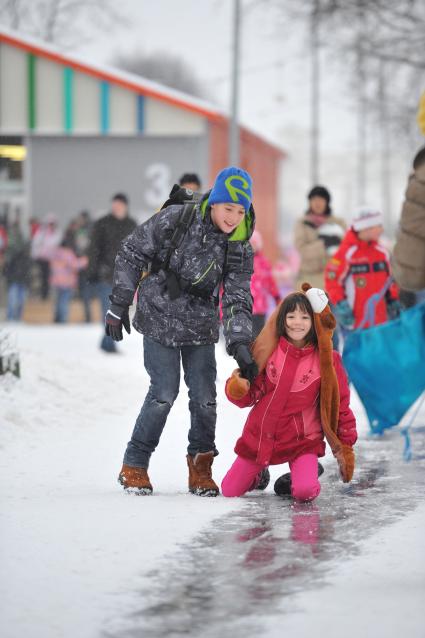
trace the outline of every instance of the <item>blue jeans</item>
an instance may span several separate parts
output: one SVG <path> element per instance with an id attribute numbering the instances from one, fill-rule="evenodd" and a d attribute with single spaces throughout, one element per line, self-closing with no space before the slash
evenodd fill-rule
<path id="1" fill-rule="evenodd" d="M 185 382 L 188 388 L 191 423 L 188 435 L 189 444 L 187 450 L 193 457 L 196 453 L 213 451 L 218 454 L 215 444 L 216 408 L 216 375 L 215 344 L 178 347 L 167 347 L 145 336 L 144 341 L 144 365 L 150 377 L 150 386 L 134 428 L 132 436 L 125 453 L 124 463 L 134 467 L 148 467 L 150 457 L 158 444 L 170 410 L 179 392 L 180 378 L 180 361 L 182 362 Z"/>
<path id="2" fill-rule="evenodd" d="M 110 301 L 109 296 L 112 291 L 112 285 L 106 282 L 99 282 L 91 284 L 92 294 L 99 299 L 101 305 L 102 319 L 103 326 L 104 324 L 104 319 L 107 311 L 110 305 Z M 116 344 L 113 339 L 105 334 L 103 334 L 100 347 L 103 350 L 107 352 L 116 352 Z"/>
<path id="3" fill-rule="evenodd" d="M 55 287 L 56 297 L 56 301 L 54 322 L 58 323 L 65 323 L 68 321 L 69 311 L 69 305 L 71 300 L 73 296 L 73 289 L 67 288 Z"/>
<path id="4" fill-rule="evenodd" d="M 7 309 L 7 320 L 21 320 L 25 301 L 27 292 L 27 289 L 25 285 L 20 283 L 12 283 L 8 286 Z"/>

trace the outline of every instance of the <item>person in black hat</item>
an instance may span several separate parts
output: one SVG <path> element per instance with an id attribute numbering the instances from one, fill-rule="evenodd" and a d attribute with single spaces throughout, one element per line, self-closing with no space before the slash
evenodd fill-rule
<path id="1" fill-rule="evenodd" d="M 296 223 L 294 233 L 294 243 L 300 255 L 301 260 L 296 289 L 300 288 L 303 282 L 308 281 L 314 287 L 324 289 L 324 273 L 326 264 L 338 248 L 345 233 L 346 225 L 343 219 L 334 217 L 330 206 L 331 196 L 327 188 L 320 185 L 315 185 L 308 194 L 308 208 L 303 218 Z"/>
<path id="2" fill-rule="evenodd" d="M 199 177 L 196 173 L 184 173 L 179 180 L 179 185 L 184 188 L 188 189 L 196 193 L 200 191 L 202 186 L 201 181 Z"/>
<path id="3" fill-rule="evenodd" d="M 124 193 L 117 193 L 112 197 L 110 212 L 95 222 L 93 226 L 89 250 L 89 263 L 87 271 L 87 278 L 91 285 L 93 295 L 99 298 L 102 308 L 102 317 L 104 317 L 109 307 L 110 301 L 109 297 L 112 291 L 112 283 L 114 270 L 115 258 L 122 241 L 135 229 L 136 223 L 128 214 L 129 203 L 128 198 Z M 116 345 L 113 339 L 105 334 L 101 342 L 101 349 L 109 353 L 116 352 Z"/>

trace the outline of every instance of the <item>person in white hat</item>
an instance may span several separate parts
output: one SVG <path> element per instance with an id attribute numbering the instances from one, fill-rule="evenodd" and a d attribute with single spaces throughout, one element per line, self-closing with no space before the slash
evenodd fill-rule
<path id="1" fill-rule="evenodd" d="M 383 215 L 379 209 L 368 206 L 362 206 L 354 214 L 351 228 L 347 232 L 338 250 L 330 260 L 325 270 L 325 288 L 333 307 L 333 312 L 341 326 L 347 329 L 357 328 L 360 324 L 366 328 L 397 317 L 401 310 L 398 286 L 393 282 L 375 305 L 374 319 L 371 317 L 362 325 L 366 310 L 366 305 L 371 296 L 382 291 L 391 275 L 389 255 L 388 251 L 378 241 L 383 232 Z"/>

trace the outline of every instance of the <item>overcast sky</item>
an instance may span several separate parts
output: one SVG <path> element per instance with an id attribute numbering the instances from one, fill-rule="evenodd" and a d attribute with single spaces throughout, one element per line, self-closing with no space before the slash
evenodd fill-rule
<path id="1" fill-rule="evenodd" d="M 117 53 L 128 53 L 139 50 L 149 53 L 156 51 L 172 52 L 181 57 L 192 67 L 205 86 L 207 93 L 226 109 L 230 108 L 230 86 L 233 0 L 120 0 L 120 11 L 130 17 L 132 26 L 116 28 L 113 34 L 96 35 L 93 41 L 75 50 L 101 62 L 111 61 Z M 275 140 L 281 129 L 292 126 L 309 128 L 309 61 L 306 47 L 308 42 L 301 24 L 282 23 L 277 12 L 269 7 L 262 10 L 252 9 L 252 0 L 244 0 L 244 17 L 241 27 L 241 51 L 240 116 L 242 123 Z M 348 96 L 329 91 L 329 86 L 335 83 L 336 67 L 324 83 L 323 94 L 325 102 L 323 106 L 323 148 L 337 148 L 352 136 L 349 122 L 352 117 Z"/>
<path id="2" fill-rule="evenodd" d="M 305 196 L 310 187 L 310 68 L 308 32 L 306 26 L 298 22 L 283 21 L 280 12 L 261 3 L 262 10 L 254 7 L 255 0 L 242 0 L 243 12 L 241 46 L 240 121 L 288 151 L 289 160 L 284 168 L 282 184 L 282 205 L 285 217 L 298 216 L 305 207 Z M 166 51 L 181 57 L 191 66 L 202 81 L 208 94 L 224 109 L 230 110 L 230 88 L 233 0 L 120 0 L 119 9 L 130 21 L 126 27 L 118 25 L 110 33 L 94 33 L 91 43 L 83 42 L 73 52 L 87 56 L 87 61 L 110 63 L 119 54 L 141 51 L 148 53 Z M 349 220 L 355 207 L 363 202 L 356 201 L 356 124 L 353 95 L 347 89 L 343 65 L 324 51 L 321 56 L 322 68 L 321 97 L 321 136 L 320 145 L 321 163 L 320 180 L 333 192 L 336 212 Z M 398 146 L 392 158 L 392 177 L 393 201 L 391 217 L 396 223 L 413 152 Z M 369 149 L 367 203 L 382 206 L 379 156 L 376 135 L 369 131 Z"/>

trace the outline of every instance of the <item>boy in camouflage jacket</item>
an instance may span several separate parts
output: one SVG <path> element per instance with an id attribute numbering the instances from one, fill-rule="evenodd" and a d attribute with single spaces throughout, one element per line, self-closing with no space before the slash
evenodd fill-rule
<path id="1" fill-rule="evenodd" d="M 249 349 L 252 333 L 252 302 L 250 283 L 253 266 L 253 255 L 249 240 L 254 228 L 255 217 L 252 205 L 252 180 L 248 173 L 238 167 L 228 167 L 219 173 L 212 189 L 197 202 L 192 220 L 178 246 L 174 248 L 168 261 L 171 237 L 181 218 L 184 205 L 171 204 L 142 224 L 124 241 L 116 257 L 110 308 L 106 315 L 106 332 L 115 340 L 122 340 L 122 326 L 130 333 L 128 309 L 138 288 L 138 300 L 133 326 L 144 335 L 144 365 L 150 377 L 150 386 L 126 450 L 119 480 L 125 489 L 148 495 L 153 490 L 147 471 L 150 457 L 157 446 L 171 408 L 179 392 L 181 361 L 188 390 L 191 421 L 188 437 L 187 461 L 189 470 L 189 491 L 202 496 L 215 496 L 220 492 L 212 477 L 211 465 L 218 452 L 215 445 L 216 405 L 216 377 L 215 344 L 219 336 L 218 289 L 223 286 L 223 323 L 227 350 L 237 361 L 243 376 L 250 380 L 256 376 L 257 368 Z M 141 278 L 143 271 L 149 271 L 149 276 Z"/>

